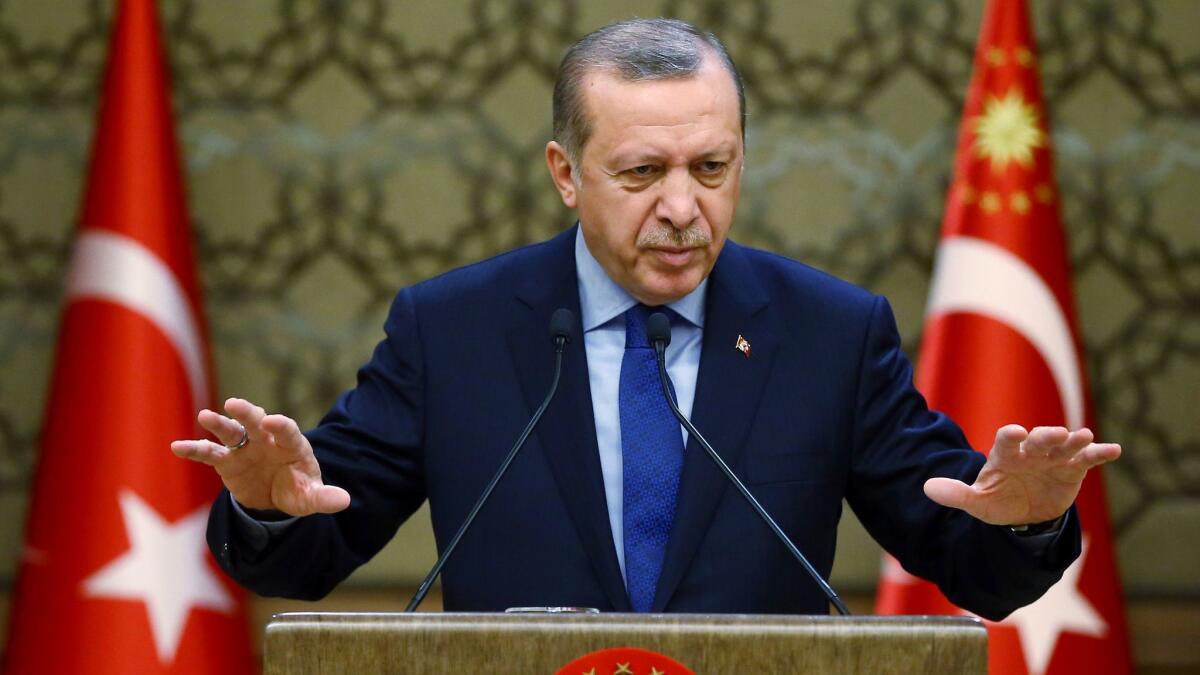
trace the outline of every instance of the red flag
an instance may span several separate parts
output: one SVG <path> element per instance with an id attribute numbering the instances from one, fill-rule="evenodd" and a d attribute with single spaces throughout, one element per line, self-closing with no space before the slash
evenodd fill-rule
<path id="1" fill-rule="evenodd" d="M 152 0 L 128 0 L 117 7 L 87 190 L 68 280 L 55 367 L 20 569 L 14 595 L 4 673 L 249 673 L 255 669 L 241 593 L 220 574 L 203 541 L 208 505 L 220 486 L 210 469 L 174 458 L 169 449 L 171 440 L 196 436 L 195 410 L 208 404 L 213 385 L 169 100 L 169 84 Z"/>
<path id="2" fill-rule="evenodd" d="M 1091 416 L 1071 288 L 1069 260 L 1054 175 L 1049 132 L 1026 5 L 1023 0 L 990 0 L 985 14 L 959 136 L 954 176 L 948 197 L 916 380 L 931 406 L 944 411 L 961 424 L 973 448 L 990 449 L 997 429 L 1006 424 L 1088 426 Z M 1131 669 L 1125 617 L 1101 472 L 1090 470 L 1077 501 L 1083 529 L 1083 553 L 1043 598 L 999 623 L 989 623 L 990 673 L 1128 673 Z M 876 608 L 882 614 L 958 613 L 934 586 L 907 574 L 894 559 L 886 556 Z"/>

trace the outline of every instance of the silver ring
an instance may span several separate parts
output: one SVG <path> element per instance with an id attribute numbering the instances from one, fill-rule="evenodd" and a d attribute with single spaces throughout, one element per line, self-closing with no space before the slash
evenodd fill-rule
<path id="1" fill-rule="evenodd" d="M 237 444 L 231 446 L 226 444 L 227 449 L 231 451 L 235 451 L 247 445 L 249 441 L 248 432 L 244 425 L 240 425 L 242 426 L 242 434 L 241 438 Z"/>

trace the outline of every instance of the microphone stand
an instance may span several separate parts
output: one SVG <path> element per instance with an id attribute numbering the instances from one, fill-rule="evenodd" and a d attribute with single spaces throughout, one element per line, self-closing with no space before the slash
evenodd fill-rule
<path id="1" fill-rule="evenodd" d="M 659 374 L 664 393 L 670 408 L 676 417 L 692 437 L 696 439 L 709 456 L 789 551 L 801 564 L 842 616 L 851 614 L 832 587 L 826 582 L 775 521 L 701 434 L 681 412 L 670 392 L 669 380 L 665 363 L 665 351 L 670 339 L 670 323 L 665 314 L 656 313 L 648 318 L 647 327 L 649 341 L 654 345 Z"/>
<path id="2" fill-rule="evenodd" d="M 499 468 L 446 548 L 427 575 L 406 607 L 405 612 L 415 612 L 425 597 L 447 561 L 498 483 L 504 475 L 529 436 L 546 410 L 556 392 L 560 378 L 564 347 L 570 338 L 569 330 L 573 317 L 569 310 L 561 309 L 556 311 L 550 323 L 555 346 L 555 365 L 552 383 L 549 392 L 503 461 Z"/>

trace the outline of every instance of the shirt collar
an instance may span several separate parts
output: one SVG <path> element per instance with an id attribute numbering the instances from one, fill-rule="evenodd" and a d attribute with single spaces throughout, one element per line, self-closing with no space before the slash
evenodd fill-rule
<path id="1" fill-rule="evenodd" d="M 638 303 L 636 299 L 610 278 L 589 250 L 582 234 L 582 228 L 578 226 L 575 245 L 575 257 L 581 304 L 583 330 L 586 332 L 602 326 Z M 667 306 L 696 327 L 703 328 L 705 315 L 705 295 L 708 282 L 707 276 L 692 292 Z"/>

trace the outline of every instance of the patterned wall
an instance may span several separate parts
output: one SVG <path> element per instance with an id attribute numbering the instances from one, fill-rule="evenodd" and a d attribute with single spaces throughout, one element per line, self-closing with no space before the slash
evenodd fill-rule
<path id="1" fill-rule="evenodd" d="M 749 161 L 735 237 L 803 260 L 890 296 L 911 354 L 918 341 L 931 261 L 982 4 L 973 0 L 740 1 L 388 0 L 175 0 L 162 2 L 221 393 L 242 395 L 313 424 L 369 353 L 392 294 L 404 284 L 559 231 L 572 222 L 550 186 L 540 157 L 549 132 L 549 93 L 557 60 L 571 40 L 606 22 L 635 15 L 679 15 L 720 34 L 745 72 L 749 105 Z M 1136 593 L 1200 593 L 1200 386 L 1200 228 L 1193 214 L 1200 178 L 1200 4 L 1190 0 L 1037 2 L 1035 19 L 1099 423 L 1128 452 L 1107 474 L 1126 585 Z M 49 374 L 70 236 L 76 215 L 111 7 L 107 1 L 0 0 L 0 578 L 10 578 Z M 849 520 L 835 578 L 860 587 L 874 583 L 877 550 Z M 407 582 L 431 552 L 391 554 L 365 574 L 374 581 Z M 420 522 L 404 529 L 409 541 L 429 538 Z"/>

